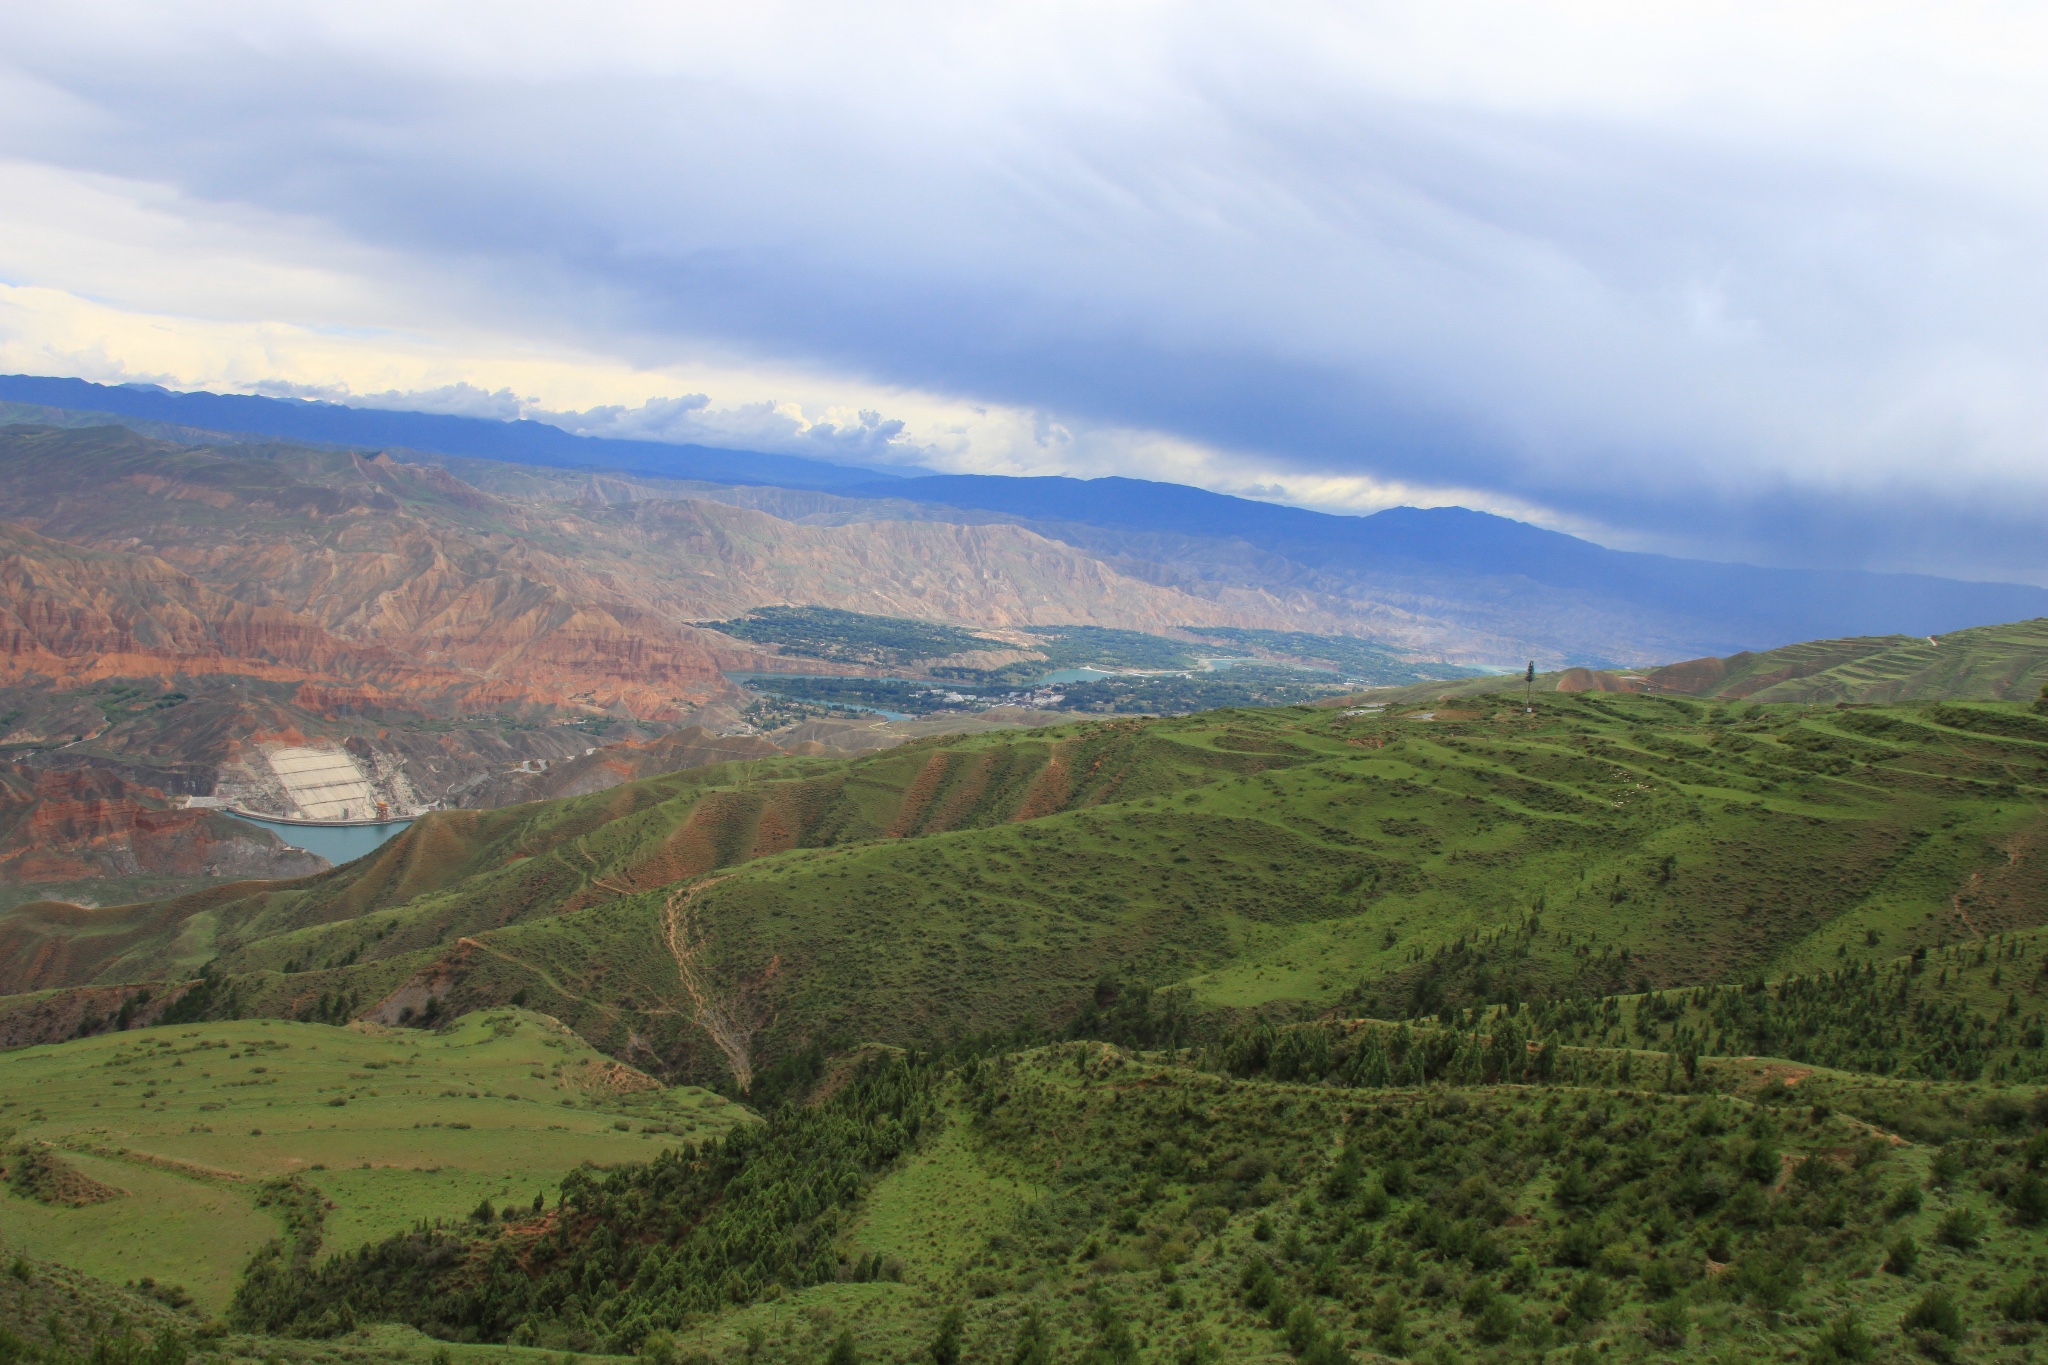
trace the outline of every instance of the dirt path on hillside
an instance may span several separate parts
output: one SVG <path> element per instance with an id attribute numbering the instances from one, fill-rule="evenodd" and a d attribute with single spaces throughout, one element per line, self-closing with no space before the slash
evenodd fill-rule
<path id="1" fill-rule="evenodd" d="M 681 983 L 692 1000 L 695 1020 L 723 1055 L 742 1095 L 750 1090 L 754 1069 L 751 1054 L 752 1041 L 772 1017 L 765 998 L 765 987 L 780 973 L 780 957 L 775 955 L 759 975 L 721 992 L 703 959 L 704 942 L 695 907 L 700 895 L 727 878 L 716 876 L 670 893 L 661 912 L 664 942 L 675 961 Z"/>

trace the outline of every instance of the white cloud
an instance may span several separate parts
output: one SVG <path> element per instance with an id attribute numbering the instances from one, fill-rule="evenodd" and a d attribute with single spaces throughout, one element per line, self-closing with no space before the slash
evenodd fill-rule
<path id="1" fill-rule="evenodd" d="M 1262 7 L 1148 4 L 499 6 L 488 25 L 441 6 L 203 3 L 20 6 L 0 16 L 0 252 L 0 355 L 19 368 L 160 376 L 245 389 L 272 382 L 478 413 L 518 411 L 599 431 L 1006 472 L 1131 472 L 1343 508 L 1457 499 L 1637 543 L 1778 556 L 2048 573 L 2033 526 L 2048 510 L 2048 260 L 2048 11 L 1995 5 L 1366 3 Z"/>

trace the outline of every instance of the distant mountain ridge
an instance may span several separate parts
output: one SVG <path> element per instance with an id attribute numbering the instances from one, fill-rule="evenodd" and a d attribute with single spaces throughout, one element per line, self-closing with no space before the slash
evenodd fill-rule
<path id="1" fill-rule="evenodd" d="M 1827 636 L 1891 633 L 1927 634 L 2048 613 L 2048 590 L 2024 585 L 1968 582 L 1927 575 L 1770 568 L 1614 550 L 1555 531 L 1460 507 L 1396 508 L 1360 518 L 1242 499 L 1184 486 L 1121 478 L 1096 479 L 932 476 L 904 484 L 869 484 L 833 490 L 848 497 L 902 497 L 1023 517 L 1042 533 L 1077 544 L 1094 538 L 1058 532 L 1061 524 L 1115 531 L 1236 540 L 1318 573 L 1349 578 L 1517 581 L 1696 623 L 1704 639 L 1718 633 L 1725 642 L 1715 652 L 1767 647 Z"/>
<path id="2" fill-rule="evenodd" d="M 1166 588 L 1192 599 L 1185 624 L 1201 624 L 1211 602 L 1258 600 L 1295 619 L 1260 622 L 1267 627 L 1339 630 L 1468 664 L 1613 667 L 1770 649 L 1808 640 L 1897 633 L 1919 636 L 2048 614 L 2048 589 L 1908 574 L 1768 568 L 1615 550 L 1540 527 L 1464 508 L 1396 508 L 1368 516 L 1335 515 L 1142 479 L 956 475 L 897 477 L 797 457 L 575 436 L 550 426 L 240 396 L 97 385 L 78 380 L 0 376 L 0 400 L 110 412 L 129 421 L 248 432 L 364 447 L 383 446 L 499 465 L 620 471 L 646 479 L 694 481 L 697 486 L 645 487 L 625 494 L 631 500 L 701 499 L 752 507 L 787 522 L 820 526 L 894 522 L 1009 523 L 1086 554 L 1117 576 Z M 991 624 L 905 600 L 891 613 Z M 979 573 L 970 565 L 935 562 L 931 586 Z"/>
<path id="3" fill-rule="evenodd" d="M 171 391 L 157 386 L 112 386 L 65 378 L 0 375 L 0 399 L 161 422 L 202 430 L 363 447 L 387 447 L 556 467 L 617 469 L 659 477 L 808 488 L 887 482 L 886 471 L 780 454 L 658 442 L 580 436 L 548 424 L 529 420 L 507 421 L 242 395 Z"/>

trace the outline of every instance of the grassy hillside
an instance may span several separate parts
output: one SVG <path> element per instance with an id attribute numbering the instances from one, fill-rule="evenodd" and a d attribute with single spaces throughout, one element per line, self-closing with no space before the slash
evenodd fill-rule
<path id="1" fill-rule="evenodd" d="M 661 1075 L 730 1084 L 734 1059 L 700 1026 L 707 1010 L 728 1014 L 754 1071 L 836 1040 L 928 1045 L 967 1035 L 1058 1026 L 1116 979 L 1127 986 L 1185 985 L 1195 1008 L 1286 1012 L 1339 1005 L 1390 1016 L 1484 1003 L 1696 985 L 1872 961 L 2048 920 L 2039 797 L 2048 791 L 2048 721 L 2010 704 L 1838 709 L 1551 693 L 1530 713 L 1503 695 L 1441 709 L 1246 711 L 935 739 L 856 761 L 784 759 L 714 765 L 568 801 L 430 816 L 367 860 L 300 882 L 244 885 L 167 903 L 97 912 L 92 935 L 0 916 L 16 989 L 210 974 L 174 1011 L 418 1021 L 515 1001 L 563 1019 L 597 1046 Z M 683 918 L 696 989 L 681 978 L 664 919 Z M 47 998 L 9 1001 L 0 1028 L 48 1007 Z M 185 987 L 159 988 L 141 1019 Z"/>
<path id="2" fill-rule="evenodd" d="M 1642 692 L 1767 703 L 1841 703 L 1864 704 L 1973 700 L 2032 702 L 2048 684 L 2048 617 L 1962 630 L 1935 638 L 1898 635 L 1815 640 L 1775 649 L 1631 670 L 1574 669 L 1538 675 L 1535 686 L 1542 691 Z M 1443 697 L 1473 695 L 1497 687 L 1496 679 L 1457 684 L 1417 685 L 1373 696 L 1374 700 L 1427 703 Z"/>
<path id="3" fill-rule="evenodd" d="M 658 1143 L 722 1134 L 744 1114 L 709 1092 L 664 1088 L 592 1050 L 555 1022 L 512 1009 L 473 1017 L 438 1035 L 259 1020 L 140 1029 L 0 1054 L 0 1127 L 10 1134 L 10 1183 L 0 1195 L 0 1245 L 119 1283 L 144 1279 L 181 1288 L 206 1313 L 225 1309 L 236 1275 L 255 1251 L 279 1235 L 290 1181 L 324 1204 L 324 1237 L 332 1247 L 349 1249 L 429 1219 L 463 1220 L 486 1200 L 525 1207 L 583 1163 L 640 1159 Z M 37 1189 L 30 1169 L 46 1162 L 86 1194 L 79 1204 Z"/>
<path id="4" fill-rule="evenodd" d="M 2032 1169 L 2043 1107 L 2034 1092 L 1948 1085 L 1938 1095 L 1957 1116 L 1944 1146 L 1902 1139 L 1855 1114 L 1860 1079 L 1841 1074 L 1830 1105 L 1795 1102 L 1764 1068 L 1732 1063 L 1690 1079 L 1673 1065 L 1617 1080 L 1614 1052 L 1562 1058 L 1585 1075 L 1544 1077 L 1539 1051 L 1446 1085 L 1359 1084 L 1340 1053 L 1286 1081 L 1260 1066 L 1213 1070 L 1200 1058 L 1072 1044 L 955 1064 L 883 1059 L 818 1106 L 789 1105 L 741 1142 L 698 1147 L 570 1185 L 560 1206 L 484 1232 L 418 1232 L 292 1273 L 248 1280 L 236 1310 L 262 1330 L 306 1332 L 338 1311 L 408 1322 L 455 1339 L 630 1350 L 658 1359 L 1078 1361 L 1267 1361 L 1625 1359 L 1994 1359 L 2034 1338 L 2048 1192 Z"/>
<path id="5" fill-rule="evenodd" d="M 1769 701 L 1882 702 L 1967 699 L 2033 700 L 2048 681 L 2048 617 L 1964 630 L 1935 638 L 1896 636 L 1810 642 L 1770 651 L 1673 665 L 1648 672 L 1654 688 L 1694 695 Z"/>

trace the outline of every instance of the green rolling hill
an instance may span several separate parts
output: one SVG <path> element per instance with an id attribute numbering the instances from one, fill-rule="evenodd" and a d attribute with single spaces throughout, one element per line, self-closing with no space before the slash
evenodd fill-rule
<path id="1" fill-rule="evenodd" d="M 1970 629 L 1934 638 L 1895 636 L 1812 642 L 1764 652 L 1671 665 L 1647 673 L 1654 689 L 1695 695 L 1768 701 L 1888 703 L 1905 701 L 1970 699 L 2031 700 L 2048 684 L 2048 617 Z"/>
<path id="2" fill-rule="evenodd" d="M 1536 686 L 1544 691 L 1637 692 L 1759 702 L 1886 704 L 1902 702 L 1968 700 L 2033 701 L 2048 689 L 2048 617 L 1962 630 L 1938 637 L 1872 636 L 1810 641 L 1771 650 L 1629 670 L 1576 669 L 1540 674 Z M 1375 700 L 1433 700 L 1440 696 L 1479 695 L 1499 687 L 1498 680 L 1479 680 L 1460 684 L 1420 684 L 1373 695 Z"/>
<path id="3" fill-rule="evenodd" d="M 0 1026 L 21 1036 L 56 1015 L 50 992 L 89 986 L 117 1006 L 133 983 L 154 983 L 139 1006 L 330 1020 L 364 1014 L 393 1025 L 515 1002 L 562 1018 L 595 1044 L 662 1076 L 732 1086 L 733 1056 L 713 1045 L 667 932 L 681 923 L 700 993 L 744 1003 L 745 1066 L 756 1071 L 816 1046 L 868 1041 L 923 1047 L 990 1032 L 1058 1029 L 1102 989 L 1183 987 L 1193 1008 L 1255 1014 L 1348 1006 L 1376 1014 L 1749 979 L 2028 927 L 2046 920 L 2040 799 L 2048 789 L 2048 721 L 2010 703 L 1837 709 L 1552 692 L 1529 714 L 1507 694 L 1429 709 L 1283 708 L 930 739 L 857 761 L 789 758 L 727 763 L 639 781 L 586 798 L 430 816 L 367 860 L 297 882 L 243 883 L 167 902 L 61 915 L 33 905 L 0 917 L 8 979 Z"/>

